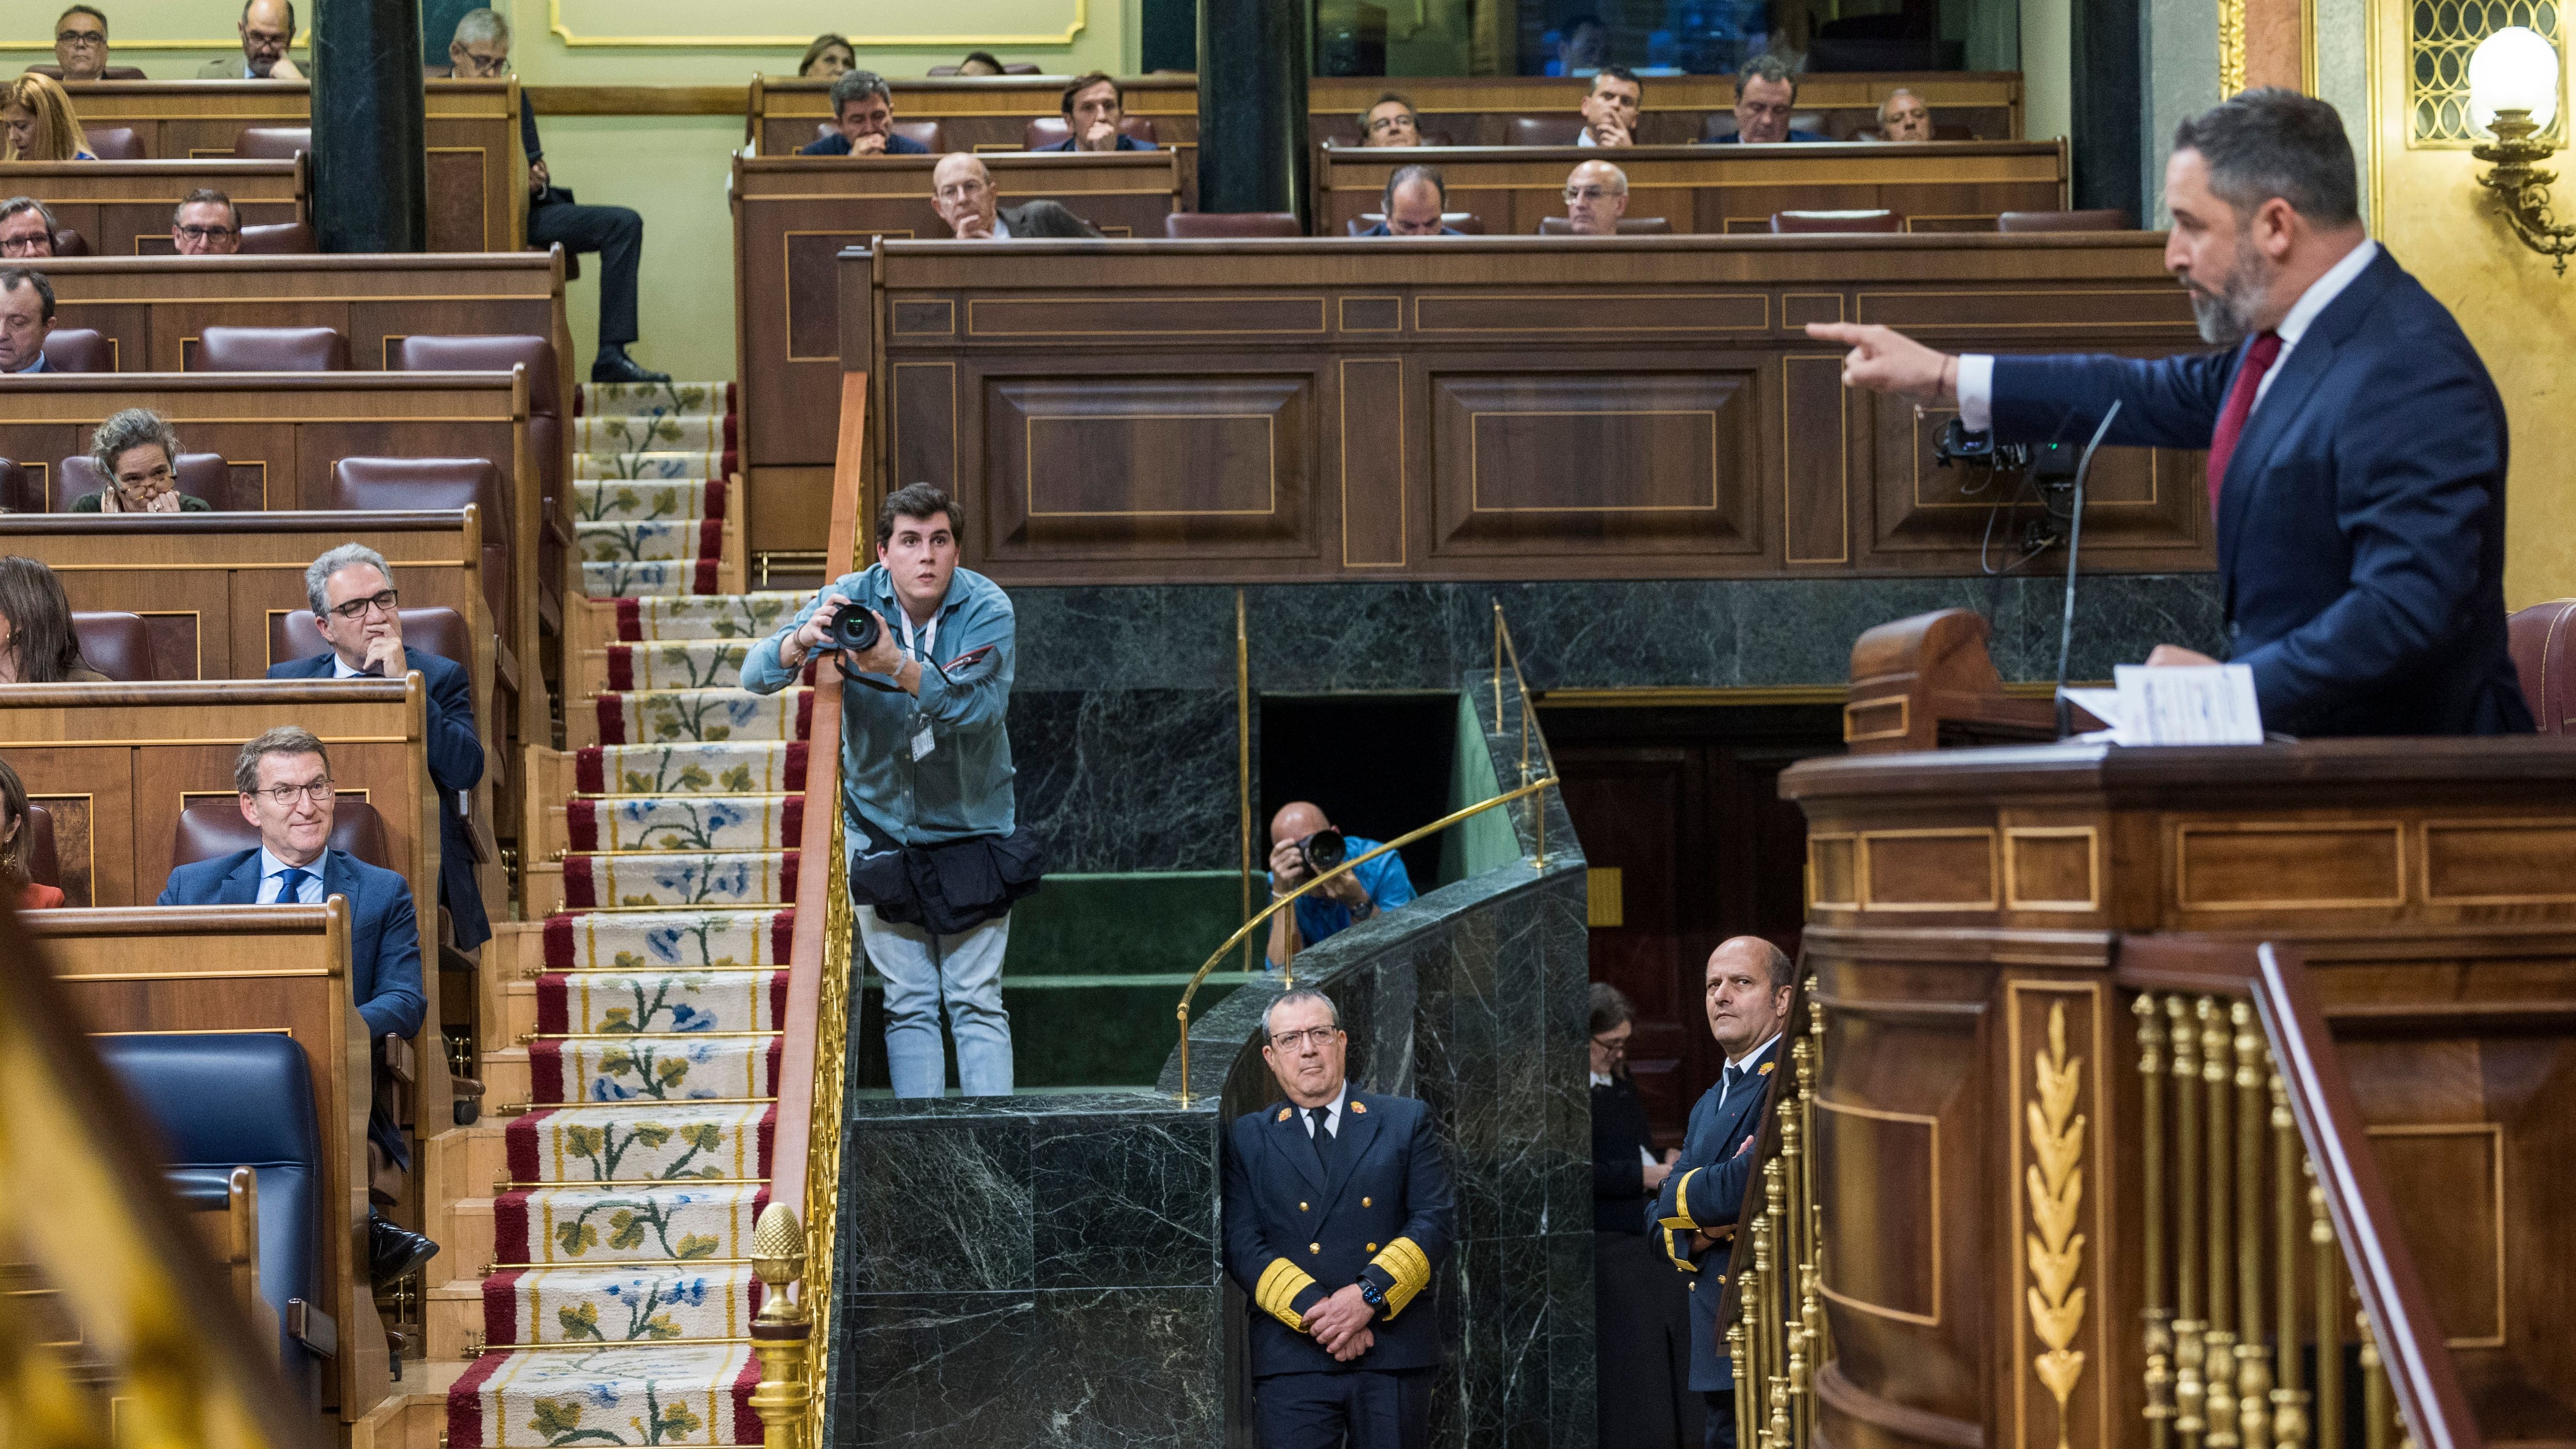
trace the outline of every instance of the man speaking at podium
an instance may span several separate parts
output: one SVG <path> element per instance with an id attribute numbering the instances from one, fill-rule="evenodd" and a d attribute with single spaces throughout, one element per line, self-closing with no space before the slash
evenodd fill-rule
<path id="1" fill-rule="evenodd" d="M 2145 361 L 2106 356 L 1951 356 L 1878 326 L 1815 324 L 1809 335 L 1850 346 L 1844 381 L 1926 405 L 1956 403 L 1964 426 L 2014 442 L 2087 437 L 2117 401 L 2108 444 L 2206 449 L 2232 660 L 2250 665 L 2266 728 L 2304 736 L 2502 734 L 2533 730 L 2508 652 L 2502 589 L 2507 420 L 2484 365 L 2447 310 L 2366 234 L 2358 214 L 2354 159 L 2339 117 L 2328 104 L 2278 88 L 2246 91 L 2179 126 L 2165 181 L 2173 220 L 2164 262 L 2188 290 L 2203 338 L 2228 350 Z M 2148 664 L 2211 664 L 2191 650 L 2159 644 Z"/>

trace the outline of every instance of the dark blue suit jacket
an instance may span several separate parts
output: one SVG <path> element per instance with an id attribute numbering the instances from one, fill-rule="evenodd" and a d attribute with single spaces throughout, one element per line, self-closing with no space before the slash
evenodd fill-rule
<path id="1" fill-rule="evenodd" d="M 1356 234 L 1360 237 L 1390 237 L 1394 236 L 1386 222 L 1382 221 L 1369 228 Z M 1439 231 L 1439 235 L 1449 236 L 1466 235 L 1456 228 L 1444 225 Z"/>
<path id="2" fill-rule="evenodd" d="M 2479 356 L 2447 310 L 2383 250 L 2316 318 L 2280 367 L 2238 440 L 2219 499 L 2218 542 L 2232 659 L 2251 665 L 2265 727 L 2303 736 L 2517 734 L 2534 729 L 2509 655 L 2503 590 L 2507 418 Z M 2124 406 L 2107 439 L 2111 444 L 2207 449 L 2244 348 L 2147 361 L 2110 357 L 1997 357 L 1993 381 L 1995 434 L 2006 441 L 2086 436 L 2116 398 Z"/>
<path id="3" fill-rule="evenodd" d="M 852 154 L 852 142 L 848 137 L 836 133 L 820 137 L 799 149 L 798 155 L 835 156 Z M 929 147 L 898 133 L 888 133 L 883 154 L 896 155 L 929 155 Z"/>
<path id="4" fill-rule="evenodd" d="M 1720 1107 L 1723 1079 L 1700 1097 L 1689 1117 L 1684 1148 L 1661 1189 L 1653 1212 L 1666 1250 L 1677 1268 L 1690 1276 L 1692 1332 L 1688 1387 L 1701 1393 L 1733 1389 L 1732 1369 L 1718 1317 L 1732 1240 L 1722 1238 L 1703 1254 L 1689 1251 L 1689 1233 L 1735 1223 L 1754 1164 L 1754 1153 L 1742 1150 L 1759 1132 L 1781 1046 L 1776 1041 L 1755 1060 L 1751 1089 L 1741 1087 Z"/>
<path id="5" fill-rule="evenodd" d="M 1223 1218 L 1226 1268 L 1251 1301 L 1250 1338 L 1254 1377 L 1291 1373 L 1398 1370 L 1437 1367 L 1441 1358 L 1439 1322 L 1429 1303 L 1416 1301 L 1448 1254 L 1453 1237 L 1451 1184 L 1426 1105 L 1416 1100 L 1350 1090 L 1331 1149 L 1329 1174 L 1314 1152 L 1307 1120 L 1286 1100 L 1235 1118 L 1227 1132 Z M 1388 1305 L 1371 1325 L 1375 1345 L 1350 1363 L 1339 1363 L 1301 1328 L 1301 1316 L 1333 1293 L 1364 1278 L 1378 1286 Z"/>
<path id="6" fill-rule="evenodd" d="M 1152 151 L 1159 148 L 1153 143 L 1140 141 L 1121 132 L 1114 149 L 1118 151 Z M 1034 149 L 1041 151 L 1068 152 L 1075 150 L 1075 138 L 1070 136 L 1065 141 Z"/>
<path id="7" fill-rule="evenodd" d="M 1783 142 L 1770 144 L 1805 143 L 1821 143 L 1829 141 L 1828 137 L 1793 129 L 1787 133 Z M 1739 135 L 1729 135 L 1703 144 L 1744 144 Z"/>
<path id="8" fill-rule="evenodd" d="M 324 894 L 345 896 L 351 911 L 351 989 L 371 1044 L 384 1035 L 412 1038 L 422 1029 L 425 1010 L 418 928 L 410 889 L 403 877 L 334 848 L 325 850 L 322 875 Z M 255 848 L 177 867 L 157 899 L 156 905 L 256 905 L 260 881 L 260 852 Z M 370 1119 L 369 1135 L 398 1164 L 408 1166 L 408 1152 L 380 1091 Z"/>
<path id="9" fill-rule="evenodd" d="M 422 674 L 428 691 L 428 765 L 440 795 L 441 845 L 440 898 L 451 914 L 459 950 L 472 951 L 491 936 L 467 835 L 467 822 L 456 797 L 478 785 L 486 764 L 473 713 L 469 676 L 463 667 L 443 657 L 406 646 L 406 666 Z M 272 665 L 267 672 L 269 678 L 332 679 L 334 654 L 327 653 Z"/>

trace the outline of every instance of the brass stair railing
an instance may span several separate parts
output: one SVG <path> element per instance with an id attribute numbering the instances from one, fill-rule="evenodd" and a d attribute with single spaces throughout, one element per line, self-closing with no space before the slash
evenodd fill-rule
<path id="1" fill-rule="evenodd" d="M 1813 978 L 1807 978 L 1793 999 L 1786 1028 L 1788 1089 L 1773 1094 L 1766 1123 L 1753 1145 L 1758 1171 L 1751 1177 L 1733 1241 L 1720 1314 L 1734 1372 L 1737 1443 L 1744 1449 L 1788 1449 L 1809 1443 L 1815 1424 L 1816 1376 L 1832 1350 L 1822 1296 L 1825 1246 L 1822 1206 L 1813 1150 L 1816 1096 L 1826 1041 L 1826 1021 Z"/>

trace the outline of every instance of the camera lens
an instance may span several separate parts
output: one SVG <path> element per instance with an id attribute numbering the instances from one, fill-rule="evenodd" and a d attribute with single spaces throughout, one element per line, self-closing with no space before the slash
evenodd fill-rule
<path id="1" fill-rule="evenodd" d="M 831 627 L 834 644 L 837 649 L 864 653 L 875 645 L 881 632 L 875 616 L 861 605 L 851 600 L 835 616 Z"/>
<path id="2" fill-rule="evenodd" d="M 1347 851 L 1345 836 L 1337 829 L 1328 828 L 1309 835 L 1299 842 L 1301 856 L 1309 874 L 1319 875 L 1343 865 Z"/>

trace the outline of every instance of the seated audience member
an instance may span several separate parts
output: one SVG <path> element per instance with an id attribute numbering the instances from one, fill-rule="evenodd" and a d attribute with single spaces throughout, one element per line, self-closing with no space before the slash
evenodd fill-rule
<path id="1" fill-rule="evenodd" d="M 1075 79 L 1062 93 L 1061 108 L 1070 132 L 1066 141 L 1039 149 L 1054 151 L 1150 151 L 1158 148 L 1153 144 L 1123 134 L 1123 92 L 1116 81 L 1105 73 L 1093 72 Z"/>
<path id="2" fill-rule="evenodd" d="M 0 374 L 30 374 L 51 371 L 42 347 L 55 326 L 55 299 L 50 280 L 41 272 L 15 267 L 0 269 Z"/>
<path id="3" fill-rule="evenodd" d="M 153 411 L 137 408 L 117 412 L 100 425 L 92 435 L 89 458 L 111 480 L 109 487 L 82 496 L 74 501 L 73 512 L 124 513 L 168 513 L 213 511 L 204 500 L 178 491 L 175 464 L 182 450 L 173 430 Z"/>
<path id="4" fill-rule="evenodd" d="M 173 211 L 171 237 L 176 252 L 183 256 L 214 256 L 239 254 L 241 230 L 237 209 L 225 193 L 209 188 L 198 188 L 187 194 Z"/>
<path id="5" fill-rule="evenodd" d="M 1547 63 L 1544 73 L 1551 76 L 1578 77 L 1592 74 L 1608 61 L 1612 36 L 1606 24 L 1595 15 L 1586 14 L 1571 18 L 1560 28 L 1556 56 Z"/>
<path id="6" fill-rule="evenodd" d="M 249 80 L 258 79 L 301 80 L 307 78 L 289 53 L 296 29 L 296 14 L 292 0 L 246 0 L 238 25 L 242 53 L 209 60 L 197 73 L 197 79 L 222 80 Z"/>
<path id="7" fill-rule="evenodd" d="M 1586 161 L 1577 165 L 1569 175 L 1563 192 L 1570 231 L 1579 236 L 1614 236 L 1628 205 L 1628 182 L 1622 169 L 1605 161 Z"/>
<path id="8" fill-rule="evenodd" d="M 41 561 L 19 556 L 0 556 L 0 684 L 73 682 L 106 683 L 108 677 L 88 666 L 80 651 L 69 601 L 55 573 Z"/>
<path id="9" fill-rule="evenodd" d="M 1876 117 L 1879 140 L 1890 143 L 1909 142 L 1928 142 L 1935 139 L 1928 104 L 1910 89 L 1900 88 L 1891 93 L 1878 107 Z"/>
<path id="10" fill-rule="evenodd" d="M 28 799 L 21 778 L 5 760 L 0 760 L 0 889 L 10 894 L 19 910 L 59 908 L 64 902 L 63 892 L 56 887 L 31 881 L 27 853 L 31 840 Z"/>
<path id="11" fill-rule="evenodd" d="M 337 802 L 326 750 L 319 738 L 297 726 L 269 730 L 246 744 L 236 759 L 235 777 L 241 813 L 260 832 L 261 846 L 177 867 L 155 904 L 166 906 L 322 904 L 333 894 L 347 898 L 351 917 L 350 979 L 353 997 L 378 1061 L 368 1129 L 370 1180 L 380 1176 L 379 1161 L 398 1171 L 410 1167 L 407 1147 L 392 1112 L 381 1043 L 385 1037 L 411 1038 L 421 1030 L 425 1013 L 417 919 L 405 877 L 328 846 Z M 440 1250 L 437 1244 L 385 1221 L 370 1202 L 370 1274 L 379 1288 L 420 1267 Z M 376 1203 L 393 1200 L 370 1190 Z"/>
<path id="12" fill-rule="evenodd" d="M 39 200 L 30 196 L 16 196 L 0 202 L 0 259 L 13 260 L 49 259 L 55 255 L 53 239 L 57 224 L 49 209 Z"/>
<path id="13" fill-rule="evenodd" d="M 1797 82 L 1787 65 L 1776 56 L 1764 54 L 1744 62 L 1735 78 L 1737 134 L 1721 138 L 1716 144 L 1761 144 L 1791 142 L 1823 142 L 1827 137 L 1789 129 L 1797 92 Z"/>
<path id="14" fill-rule="evenodd" d="M 61 79 L 67 82 L 87 82 L 100 80 L 109 62 L 107 22 L 104 12 L 85 4 L 77 4 L 67 8 L 55 23 L 54 52 Z"/>
<path id="15" fill-rule="evenodd" d="M 1293 908 L 1273 915 L 1267 959 L 1273 968 L 1284 965 L 1293 951 L 1318 943 L 1358 923 L 1413 901 L 1417 895 L 1398 853 L 1388 852 L 1339 876 L 1297 900 Z M 1340 840 L 1345 859 L 1357 858 L 1382 843 L 1341 833 L 1333 827 L 1320 807 L 1300 800 L 1281 807 L 1271 822 L 1270 889 L 1274 901 L 1309 881 L 1308 844 L 1321 836 Z"/>
<path id="16" fill-rule="evenodd" d="M 1365 147 L 1414 147 L 1424 144 L 1420 132 L 1418 114 L 1409 99 L 1397 93 L 1387 92 L 1359 117 Z"/>
<path id="17" fill-rule="evenodd" d="M 830 92 L 836 129 L 801 148 L 799 154 L 821 156 L 854 155 L 927 155 L 929 147 L 893 132 L 894 117 L 890 84 L 874 71 L 851 70 L 835 81 Z"/>
<path id="18" fill-rule="evenodd" d="M 1015 208 L 1001 208 L 987 166 L 972 153 L 951 153 L 940 161 L 933 172 L 934 208 L 958 240 L 1029 239 L 1102 239 L 1102 234 L 1054 200 L 1033 200 Z"/>
<path id="19" fill-rule="evenodd" d="M 58 162 L 94 160 L 67 93 L 50 77 L 27 72 L 0 86 L 0 161 Z"/>
<path id="20" fill-rule="evenodd" d="M 1004 64 L 988 51 L 977 50 L 968 53 L 959 64 L 957 75 L 964 77 L 998 76 L 1005 73 Z"/>
<path id="21" fill-rule="evenodd" d="M 1596 72 L 1581 108 L 1585 124 L 1576 144 L 1585 147 L 1626 147 L 1634 144 L 1634 132 L 1641 107 L 1642 87 L 1634 73 L 1624 66 L 1608 65 Z"/>
<path id="22" fill-rule="evenodd" d="M 422 674 L 428 695 L 427 718 L 430 774 L 440 793 L 441 845 L 440 901 L 450 912 L 458 950 L 472 951 L 491 936 L 476 876 L 463 797 L 479 783 L 485 766 L 466 669 L 442 657 L 406 646 L 402 637 L 398 596 L 387 563 L 377 551 L 353 542 L 328 550 L 306 569 L 307 599 L 330 650 L 309 658 L 275 663 L 266 671 L 270 678 L 344 679 L 370 677 L 401 679 L 408 670 Z"/>
<path id="23" fill-rule="evenodd" d="M 1382 195 L 1383 220 L 1358 235 L 1365 237 L 1460 235 L 1464 234 L 1444 224 L 1445 180 L 1437 168 L 1421 164 L 1407 164 L 1392 171 Z"/>
<path id="24" fill-rule="evenodd" d="M 570 253 L 595 252 L 601 257 L 597 346 L 590 380 L 596 383 L 668 383 L 670 375 L 642 367 L 625 350 L 639 338 L 637 295 L 643 227 L 641 215 L 626 207 L 579 205 L 569 189 L 553 187 L 536 125 L 536 109 L 527 91 L 521 90 L 521 139 L 529 165 L 526 237 L 538 249 L 560 242 Z M 458 77 L 495 79 L 508 74 L 511 33 L 507 20 L 488 7 L 467 12 L 458 22 L 449 53 Z"/>
<path id="25" fill-rule="evenodd" d="M 855 67 L 855 50 L 847 38 L 837 33 L 827 32 L 817 36 L 805 51 L 797 73 L 800 77 L 835 80 Z"/>

